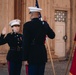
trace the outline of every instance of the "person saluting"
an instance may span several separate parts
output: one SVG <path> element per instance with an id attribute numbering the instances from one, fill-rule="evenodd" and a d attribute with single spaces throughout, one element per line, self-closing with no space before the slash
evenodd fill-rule
<path id="1" fill-rule="evenodd" d="M 22 63 L 22 34 L 19 33 L 20 27 L 20 23 L 22 22 L 18 19 L 16 19 L 9 22 L 10 27 L 11 25 L 12 32 L 11 32 L 7 34 L 6 33 L 6 29 L 7 31 L 6 27 L 4 27 L 0 36 L 0 45 L 2 45 L 8 43 L 8 44 L 10 48 L 8 51 L 6 59 L 7 59 L 8 67 L 8 69 L 9 75 L 20 75 Z"/>

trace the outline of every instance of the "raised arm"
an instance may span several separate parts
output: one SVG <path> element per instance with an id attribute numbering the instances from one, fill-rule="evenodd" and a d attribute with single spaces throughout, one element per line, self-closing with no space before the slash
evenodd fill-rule
<path id="1" fill-rule="evenodd" d="M 4 27 L 0 36 L 0 45 L 2 45 L 6 43 L 7 43 L 6 37 L 8 36 L 5 37 L 6 33 L 6 27 Z"/>
<path id="2" fill-rule="evenodd" d="M 46 29 L 46 33 L 49 38 L 53 39 L 55 36 L 55 35 L 54 31 L 50 28 L 48 23 L 47 22 L 43 22 L 46 24 L 44 25 Z"/>

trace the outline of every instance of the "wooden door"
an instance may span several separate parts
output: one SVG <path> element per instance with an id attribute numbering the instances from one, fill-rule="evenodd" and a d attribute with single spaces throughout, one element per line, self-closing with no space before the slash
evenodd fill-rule
<path id="1" fill-rule="evenodd" d="M 66 29 L 65 31 L 66 27 L 66 12 L 64 11 L 56 11 L 55 14 L 55 35 L 56 33 L 55 42 L 55 55 L 57 55 L 59 57 L 65 57 L 65 45 L 66 41 L 65 43 L 66 39 L 65 33 Z"/>

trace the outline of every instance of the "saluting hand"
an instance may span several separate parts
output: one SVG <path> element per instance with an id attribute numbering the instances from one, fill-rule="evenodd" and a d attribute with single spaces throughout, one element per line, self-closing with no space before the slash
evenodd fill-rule
<path id="1" fill-rule="evenodd" d="M 44 16 L 44 21 L 47 21 L 46 16 Z"/>
<path id="2" fill-rule="evenodd" d="M 24 65 L 28 65 L 28 61 L 24 61 L 24 63 L 23 61 Z"/>
<path id="3" fill-rule="evenodd" d="M 2 31 L 2 34 L 5 35 L 7 30 L 5 26 Z"/>

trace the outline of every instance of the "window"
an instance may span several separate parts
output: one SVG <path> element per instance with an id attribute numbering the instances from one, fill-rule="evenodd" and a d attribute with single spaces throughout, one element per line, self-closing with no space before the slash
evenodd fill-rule
<path id="1" fill-rule="evenodd" d="M 56 10 L 55 13 L 55 21 L 58 22 L 66 22 L 66 13 L 68 12 L 61 10 Z"/>

